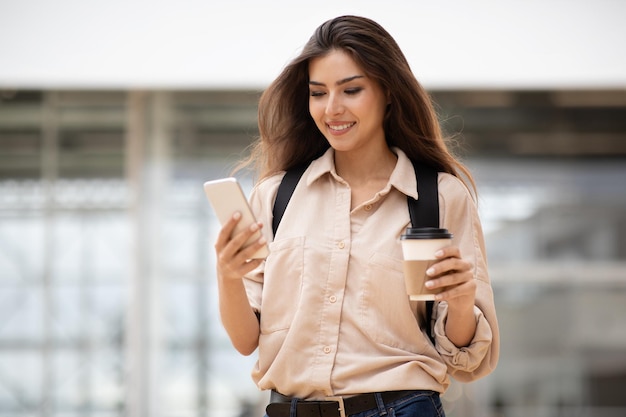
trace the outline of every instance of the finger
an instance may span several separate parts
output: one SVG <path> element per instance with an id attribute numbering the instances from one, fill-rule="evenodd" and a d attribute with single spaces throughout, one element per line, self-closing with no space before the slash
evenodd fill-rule
<path id="1" fill-rule="evenodd" d="M 241 273 L 241 267 L 247 263 L 258 250 L 266 244 L 266 238 L 262 235 L 255 241 L 252 244 L 246 245 L 249 239 L 262 228 L 262 223 L 255 223 L 235 235 L 222 250 L 220 254 L 220 263 L 228 269 Z M 245 267 L 245 273 L 249 272 L 252 268 Z"/>
<path id="2" fill-rule="evenodd" d="M 223 266 L 218 266 L 218 275 L 225 279 L 240 279 L 253 270 L 259 266 L 263 260 L 261 259 L 252 259 L 242 263 L 229 263 Z"/>
<path id="3" fill-rule="evenodd" d="M 452 272 L 462 272 L 467 271 L 471 269 L 471 265 L 470 263 L 459 258 L 454 257 L 452 258 L 447 258 L 437 262 L 431 265 L 426 272 L 427 275 L 431 277 L 436 277 Z"/>
<path id="4" fill-rule="evenodd" d="M 433 289 L 450 287 L 462 284 L 471 280 L 473 280 L 473 276 L 470 272 L 467 271 L 463 272 L 457 272 L 448 274 L 435 278 L 426 281 L 425 286 L 430 289 Z"/>
<path id="5" fill-rule="evenodd" d="M 253 234 L 259 231 L 262 227 L 262 223 L 253 223 L 248 227 L 237 233 L 233 234 L 235 227 L 240 220 L 240 216 L 236 214 L 224 227 L 220 233 L 218 240 L 216 243 L 216 250 L 222 254 L 225 258 L 234 257 L 239 252 L 240 252 L 243 246 Z"/>
<path id="6" fill-rule="evenodd" d="M 247 274 L 252 271 L 260 265 L 263 260 L 261 259 L 250 259 L 246 261 L 239 265 L 238 269 L 236 270 L 236 274 L 232 274 L 238 279 L 239 279 L 243 277 Z"/>
<path id="7" fill-rule="evenodd" d="M 266 244 L 265 238 L 262 237 L 250 245 L 244 248 L 238 243 L 233 243 L 233 239 L 223 248 L 217 252 L 218 260 L 218 269 L 224 277 L 236 278 L 240 278 L 258 266 L 264 259 L 252 259 L 253 255 L 262 247 Z"/>
<path id="8" fill-rule="evenodd" d="M 442 248 L 435 253 L 435 257 L 438 259 L 443 259 L 447 258 L 454 257 L 460 258 L 460 249 L 456 246 L 447 246 L 443 248 Z"/>
<path id="9" fill-rule="evenodd" d="M 264 246 L 265 246 L 267 242 L 264 236 L 261 235 L 257 240 L 245 247 L 239 250 L 237 256 L 240 261 L 247 261 L 251 259 L 254 255 L 257 252 Z"/>
<path id="10" fill-rule="evenodd" d="M 222 227 L 219 233 L 215 244 L 216 248 L 220 247 L 221 248 L 225 246 L 230 240 L 233 232 L 237 224 L 241 219 L 241 212 L 235 212 L 231 217 Z"/>
<path id="11" fill-rule="evenodd" d="M 263 245 L 265 240 L 262 236 L 253 246 L 259 246 L 242 253 L 242 247 L 251 235 L 261 228 L 262 224 L 256 223 L 233 236 L 234 231 L 238 223 L 241 219 L 241 214 L 237 211 L 224 225 L 220 231 L 216 240 L 215 247 L 217 257 L 218 269 L 222 276 L 232 278 L 240 278 L 245 274 L 257 267 L 260 262 L 255 262 L 249 265 L 247 262 L 259 247 Z"/>
<path id="12" fill-rule="evenodd" d="M 438 301 L 446 300 L 447 301 L 457 299 L 464 297 L 474 299 L 476 291 L 476 284 L 475 280 L 471 279 L 460 284 L 451 286 L 447 286 L 441 293 L 436 294 L 435 299 Z"/>
<path id="13" fill-rule="evenodd" d="M 260 231 L 263 225 L 259 222 L 252 224 L 248 227 L 239 232 L 232 236 L 231 241 L 228 243 L 235 248 L 235 252 L 240 252 L 248 240 L 256 233 Z M 260 238 L 263 238 L 262 234 Z"/>

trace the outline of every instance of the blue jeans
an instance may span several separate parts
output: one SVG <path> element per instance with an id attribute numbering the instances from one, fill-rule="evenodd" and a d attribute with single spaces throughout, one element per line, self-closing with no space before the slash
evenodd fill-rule
<path id="1" fill-rule="evenodd" d="M 379 408 L 369 410 L 359 413 L 350 415 L 349 417 L 445 417 L 445 415 L 439 393 L 431 391 L 415 391 L 415 392 L 397 400 L 389 403 L 383 404 L 382 399 L 378 398 Z"/>
<path id="2" fill-rule="evenodd" d="M 445 417 L 445 415 L 438 391 L 437 392 L 429 391 L 416 391 L 416 392 L 393 402 L 384 405 L 384 409 L 379 409 L 371 410 L 349 416 L 352 417 Z"/>

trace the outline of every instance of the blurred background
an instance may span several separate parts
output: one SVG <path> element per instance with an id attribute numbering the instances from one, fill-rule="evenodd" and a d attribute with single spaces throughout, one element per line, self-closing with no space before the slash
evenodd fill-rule
<path id="1" fill-rule="evenodd" d="M 626 416 L 626 52 L 626 2 L 618 0 L 526 1 L 361 1 L 300 3 L 284 1 L 85 1 L 0 0 L 0 417 L 260 417 L 268 396 L 252 384 L 249 374 L 256 358 L 238 356 L 228 341 L 217 316 L 213 244 L 219 226 L 201 188 L 204 181 L 228 175 L 256 134 L 256 103 L 261 92 L 299 50 L 320 23 L 343 13 L 360 14 L 377 20 L 397 39 L 417 76 L 437 102 L 445 130 L 459 142 L 456 151 L 475 173 L 502 336 L 501 360 L 495 373 L 471 385 L 454 384 L 443 397 L 448 416 Z M 244 172 L 237 174 L 249 193 L 255 178 Z"/>

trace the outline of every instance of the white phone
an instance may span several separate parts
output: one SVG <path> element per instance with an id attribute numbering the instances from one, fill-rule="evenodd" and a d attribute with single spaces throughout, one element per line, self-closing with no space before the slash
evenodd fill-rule
<path id="1" fill-rule="evenodd" d="M 232 216 L 238 210 L 242 217 L 232 234 L 237 233 L 253 224 L 256 220 L 249 205 L 248 201 L 241 187 L 236 178 L 231 177 L 215 180 L 204 182 L 204 191 L 215 212 L 221 224 L 224 225 Z M 265 259 L 269 253 L 268 245 L 266 244 L 252 256 L 252 259 Z M 261 232 L 257 230 L 244 245 L 245 248 L 261 237 Z"/>

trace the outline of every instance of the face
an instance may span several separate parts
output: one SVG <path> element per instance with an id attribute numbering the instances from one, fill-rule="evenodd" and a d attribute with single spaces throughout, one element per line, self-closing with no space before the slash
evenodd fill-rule
<path id="1" fill-rule="evenodd" d="M 309 111 L 317 126 L 333 148 L 338 151 L 374 150 L 378 151 L 382 145 L 386 146 L 383 125 L 383 120 L 388 100 L 379 84 L 366 76 L 364 72 L 349 55 L 342 51 L 335 50 L 324 56 L 311 60 L 309 64 Z"/>

